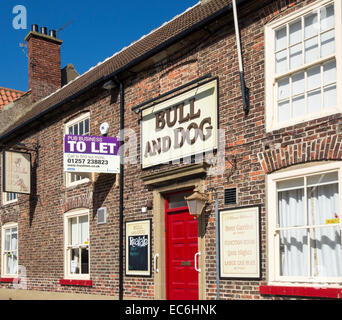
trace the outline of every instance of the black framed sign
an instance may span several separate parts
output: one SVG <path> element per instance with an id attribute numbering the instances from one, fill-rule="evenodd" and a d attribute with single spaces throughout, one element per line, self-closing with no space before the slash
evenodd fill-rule
<path id="1" fill-rule="evenodd" d="M 3 153 L 3 192 L 10 192 L 26 194 L 31 194 L 31 154 L 29 153 L 13 151 L 9 151 L 5 150 Z"/>
<path id="2" fill-rule="evenodd" d="M 219 210 L 219 230 L 220 262 L 220 278 L 259 279 L 261 275 L 260 271 L 261 269 L 260 265 L 261 261 L 260 256 L 260 206 L 254 206 L 250 207 L 245 207 Z"/>
<path id="3" fill-rule="evenodd" d="M 151 219 L 142 220 L 130 221 L 126 222 L 126 276 L 151 276 Z"/>

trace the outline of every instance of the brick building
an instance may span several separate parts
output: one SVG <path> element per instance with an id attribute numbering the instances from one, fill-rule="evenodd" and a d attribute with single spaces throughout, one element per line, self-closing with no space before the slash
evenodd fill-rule
<path id="1" fill-rule="evenodd" d="M 7 150 L 22 150 L 31 154 L 31 194 L 8 199 L 4 194 L 1 209 L 1 287 L 11 288 L 18 278 L 31 290 L 82 293 L 141 299 L 276 299 L 339 298 L 341 293 L 342 272 L 340 208 L 341 204 L 341 98 L 340 94 L 341 76 L 341 3 L 337 0 L 295 1 L 237 0 L 240 36 L 237 36 L 233 17 L 234 7 L 229 0 L 207 0 L 199 3 L 65 85 L 61 87 L 59 49 L 61 42 L 52 35 L 42 34 L 33 29 L 27 37 L 31 67 L 30 84 L 32 103 L 21 116 L 2 131 L 0 142 Z M 65 134 L 100 136 L 99 125 L 105 122 L 109 124 L 108 136 L 119 136 L 124 143 L 124 160 L 120 175 L 71 173 L 63 171 L 63 138 Z M 194 188 L 211 197 L 198 219 L 191 216 L 184 197 L 194 193 Z M 45 62 L 49 51 L 52 62 Z"/>

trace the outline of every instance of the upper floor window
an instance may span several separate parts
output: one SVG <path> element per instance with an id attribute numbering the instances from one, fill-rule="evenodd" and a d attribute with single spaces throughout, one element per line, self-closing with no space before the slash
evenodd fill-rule
<path id="1" fill-rule="evenodd" d="M 89 135 L 90 131 L 90 124 L 89 113 L 85 113 L 78 117 L 67 123 L 65 127 L 65 134 L 80 135 Z M 84 175 L 79 174 L 75 173 L 66 173 L 66 185 L 68 186 L 72 186 L 89 181 L 89 179 Z"/>
<path id="2" fill-rule="evenodd" d="M 341 112 L 342 105 L 339 101 L 338 89 L 340 76 L 337 71 L 340 64 L 340 58 L 338 53 L 341 53 L 340 45 L 341 11 L 340 1 L 319 1 L 268 25 L 265 30 L 266 68 L 266 126 L 268 131 L 331 114 Z"/>
<path id="3" fill-rule="evenodd" d="M 17 201 L 18 200 L 18 196 L 17 193 L 11 192 L 3 192 L 2 196 L 2 201 L 3 205 L 9 204 Z"/>

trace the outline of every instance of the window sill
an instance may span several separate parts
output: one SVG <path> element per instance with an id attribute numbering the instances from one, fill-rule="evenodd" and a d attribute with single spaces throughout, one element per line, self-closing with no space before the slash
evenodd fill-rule
<path id="1" fill-rule="evenodd" d="M 259 287 L 260 294 L 265 295 L 276 295 L 291 296 L 312 297 L 327 298 L 342 299 L 342 288 L 330 288 L 308 287 L 284 286 L 274 286 L 266 285 Z"/>
<path id="2" fill-rule="evenodd" d="M 82 280 L 64 279 L 60 279 L 59 281 L 60 285 L 65 285 L 80 286 L 84 286 L 91 287 L 92 285 L 92 280 Z"/>
<path id="3" fill-rule="evenodd" d="M 19 283 L 20 281 L 20 279 L 16 278 L 0 278 L 0 284 L 1 282 L 4 283 L 11 283 L 15 282 Z"/>

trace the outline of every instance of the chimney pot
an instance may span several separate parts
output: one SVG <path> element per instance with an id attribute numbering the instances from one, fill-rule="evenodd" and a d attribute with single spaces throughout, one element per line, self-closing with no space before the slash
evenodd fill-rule
<path id="1" fill-rule="evenodd" d="M 41 33 L 45 35 L 47 35 L 47 27 L 41 27 Z"/>
<path id="2" fill-rule="evenodd" d="M 56 38 L 56 30 L 50 30 L 50 33 L 49 33 L 51 37 Z"/>
<path id="3" fill-rule="evenodd" d="M 35 32 L 39 32 L 39 28 L 37 24 L 32 24 L 31 29 L 31 31 Z"/>

